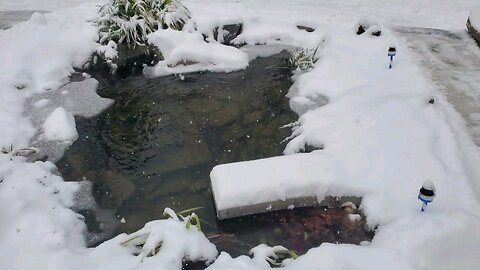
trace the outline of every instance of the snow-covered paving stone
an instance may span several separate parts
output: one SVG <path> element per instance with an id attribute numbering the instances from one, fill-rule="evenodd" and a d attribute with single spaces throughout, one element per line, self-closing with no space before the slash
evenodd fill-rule
<path id="1" fill-rule="evenodd" d="M 338 181 L 336 174 L 335 161 L 316 152 L 305 154 L 297 154 L 221 165 L 215 166 L 211 173 L 212 190 L 217 210 L 217 214 L 220 219 L 233 217 L 238 215 L 253 214 L 255 210 L 262 212 L 287 208 L 292 203 L 295 207 L 319 205 L 327 196 L 358 196 L 362 192 L 352 189 Z"/>

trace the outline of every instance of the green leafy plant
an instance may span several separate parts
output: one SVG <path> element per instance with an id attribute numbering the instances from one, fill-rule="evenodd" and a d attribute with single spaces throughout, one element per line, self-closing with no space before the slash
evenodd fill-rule
<path id="1" fill-rule="evenodd" d="M 124 43 L 131 47 L 142 46 L 147 45 L 147 35 L 159 29 L 164 29 L 169 28 L 177 30 L 181 30 L 186 22 L 190 17 L 190 13 L 186 7 L 184 7 L 180 0 L 111 0 L 100 9 L 97 24 L 100 29 L 100 43 L 103 44 L 113 41 L 119 44 Z"/>
<path id="2" fill-rule="evenodd" d="M 294 51 L 293 52 L 292 51 L 290 56 L 287 60 L 287 66 L 294 69 L 307 70 L 313 68 L 314 64 L 318 61 L 318 57 L 317 53 L 319 46 L 315 46 L 317 47 L 309 49 L 302 48 L 298 48 Z"/>

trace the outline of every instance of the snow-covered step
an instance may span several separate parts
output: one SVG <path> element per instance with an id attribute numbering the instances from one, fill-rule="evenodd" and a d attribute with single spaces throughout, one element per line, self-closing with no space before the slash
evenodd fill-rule
<path id="1" fill-rule="evenodd" d="M 337 207 L 346 202 L 351 201 L 356 204 L 360 204 L 360 198 L 351 196 L 336 197 L 342 189 L 337 186 L 333 188 L 333 184 L 335 180 L 335 171 L 333 167 L 334 162 L 325 156 L 312 153 L 305 153 L 219 165 L 214 167 L 210 175 L 213 194 L 217 211 L 217 218 L 223 219 L 270 211 L 285 209 L 291 209 L 296 207 L 319 206 Z"/>

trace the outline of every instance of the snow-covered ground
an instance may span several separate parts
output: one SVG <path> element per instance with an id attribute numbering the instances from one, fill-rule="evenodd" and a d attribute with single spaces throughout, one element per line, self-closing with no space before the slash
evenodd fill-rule
<path id="1" fill-rule="evenodd" d="M 295 83 L 288 95 L 299 106 L 305 105 L 308 110 L 299 110 L 301 114 L 285 153 L 294 154 L 307 144 L 326 148 L 310 154 L 312 162 L 320 162 L 328 171 L 329 179 L 322 178 L 323 172 L 307 176 L 310 180 L 328 184 L 326 190 L 314 190 L 315 195 L 321 197 L 330 192 L 336 195 L 359 195 L 363 197 L 362 206 L 370 226 L 378 228 L 372 242 L 363 245 L 323 244 L 297 259 L 286 262 L 286 269 L 480 269 L 480 235 L 479 184 L 480 170 L 477 165 L 480 155 L 461 117 L 447 101 L 444 91 L 420 65 L 405 39 L 390 30 L 390 26 L 432 27 L 458 30 L 463 29 L 470 10 L 477 4 L 477 0 L 446 1 L 379 1 L 261 1 L 187 0 L 198 31 L 208 35 L 216 25 L 243 22 L 245 31 L 235 40 L 240 43 L 271 43 L 310 48 L 320 44 L 319 60 L 311 71 L 294 75 Z M 0 269 L 181 269 L 181 258 L 213 260 L 218 252 L 193 225 L 187 230 L 183 221 L 172 218 L 153 222 L 132 236 L 138 236 L 147 243 L 143 251 L 119 244 L 129 236 L 121 235 L 95 248 L 86 249 L 82 232 L 86 229 L 82 217 L 71 210 L 75 192 L 79 190 L 79 183 L 64 182 L 51 162 L 26 163 L 26 158 L 15 154 L 22 148 L 29 147 L 35 135 L 42 134 L 49 139 L 70 141 L 76 134 L 68 108 L 56 109 L 43 125 L 33 125 L 23 106 L 30 97 L 59 88 L 65 84 L 74 67 L 81 67 L 98 47 L 97 28 L 91 24 L 98 9 L 95 1 L 20 1 L 8 0 L 0 2 L 0 10 L 25 9 L 55 10 L 47 14 L 35 13 L 29 21 L 0 32 L 0 147 L 5 149 L 0 158 Z M 245 67 L 245 56 L 241 50 L 221 47 L 217 44 L 186 56 L 204 63 L 222 64 L 223 70 L 232 70 Z M 209 269 L 271 269 L 264 258 L 273 252 L 267 246 L 253 250 L 254 257 L 232 258 L 223 252 Z M 420 205 L 416 198 L 421 184 L 426 179 L 432 180 L 437 188 L 437 197 L 426 213 L 419 213 Z M 355 24 L 364 16 L 383 25 L 382 36 L 356 35 Z M 388 70 L 386 52 L 391 43 L 396 45 L 398 53 L 392 70 Z M 473 84 L 471 89 L 478 88 L 478 82 L 467 74 L 462 74 L 457 80 Z M 329 103 L 322 107 L 313 107 L 320 96 L 328 97 Z M 316 28 L 312 34 L 297 28 L 298 23 Z M 146 257 L 147 253 L 162 241 L 158 255 Z M 222 55 L 206 53 L 209 48 L 222 49 Z M 180 61 L 185 54 L 183 49 L 171 58 Z M 155 33 L 152 39 L 166 37 L 161 33 Z M 181 40 L 189 40 L 191 33 L 185 33 Z M 53 125 L 59 121 L 67 123 L 61 127 Z M 433 96 L 435 104 L 427 103 Z"/>
<path id="2" fill-rule="evenodd" d="M 5 0 L 0 2 L 0 11 L 13 10 L 36 10 L 51 11 L 73 7 L 77 6 L 81 4 L 90 3 L 101 3 L 106 1 L 100 0 Z"/>

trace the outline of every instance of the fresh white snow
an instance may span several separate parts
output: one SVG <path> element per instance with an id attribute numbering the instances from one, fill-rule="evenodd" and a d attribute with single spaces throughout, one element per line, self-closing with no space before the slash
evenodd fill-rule
<path id="1" fill-rule="evenodd" d="M 0 2 L 0 11 L 5 10 L 38 10 L 51 11 L 63 9 L 80 5 L 85 3 L 89 3 L 96 4 L 105 2 L 105 0 L 40 0 L 42 1 L 36 0 L 6 0 Z"/>
<path id="2" fill-rule="evenodd" d="M 75 120 L 72 114 L 61 107 L 58 107 L 48 116 L 43 125 L 44 134 L 46 139 L 50 140 L 65 141 L 72 141 L 79 137 L 76 129 Z"/>
<path id="3" fill-rule="evenodd" d="M 472 10 L 469 17 L 470 22 L 472 26 L 476 29 L 480 29 L 480 6 L 478 6 Z"/>
<path id="4" fill-rule="evenodd" d="M 247 54 L 234 47 L 223 45 L 219 43 L 208 43 L 204 41 L 202 35 L 197 32 L 190 32 L 185 29 L 182 31 L 177 31 L 170 29 L 163 30 L 161 29 L 149 35 L 149 42 L 158 47 L 162 53 L 164 60 L 159 62 L 154 68 L 148 68 L 145 72 L 151 76 L 159 76 L 179 73 L 183 73 L 203 71 L 229 72 L 244 69 L 248 66 L 248 58 Z"/>
<path id="5" fill-rule="evenodd" d="M 245 51 L 215 43 L 205 43 L 200 33 L 209 35 L 214 27 L 222 24 L 244 22 L 244 31 L 234 42 L 254 44 L 264 43 L 311 48 L 320 44 L 320 58 L 313 70 L 305 73 L 297 72 L 294 77 L 295 83 L 288 95 L 300 116 L 285 151 L 286 157 L 228 165 L 214 173 L 223 179 L 237 172 L 251 176 L 246 183 L 283 178 L 285 186 L 261 182 L 263 195 L 282 199 L 292 192 L 303 192 L 285 177 L 295 177 L 319 197 L 329 194 L 363 196 L 362 208 L 371 227 L 379 226 L 370 245 L 323 244 L 297 259 L 284 262 L 287 269 L 480 269 L 480 213 L 478 200 L 479 158 L 478 148 L 473 144 L 462 120 L 428 76 L 422 70 L 403 39 L 389 32 L 388 27 L 401 25 L 463 30 L 466 20 L 477 0 L 441 1 L 360 0 L 319 2 L 306 0 L 282 1 L 189 0 L 185 3 L 191 11 L 194 25 L 179 34 L 163 29 L 151 35 L 151 42 L 165 52 L 165 60 L 152 69 L 158 75 L 206 70 L 226 72 L 245 68 L 250 58 Z M 129 237 L 141 235 L 149 247 L 162 240 L 163 244 L 156 256 L 142 258 L 146 251 L 120 245 L 130 236 L 122 234 L 95 248 L 86 248 L 83 237 L 86 227 L 81 216 L 72 211 L 74 194 L 79 190 L 80 183 L 64 182 L 51 162 L 28 163 L 25 158 L 8 153 L 0 155 L 0 269 L 180 269 L 182 258 L 214 260 L 218 251 L 195 226 L 185 229 L 185 222 L 173 218 L 151 222 Z M 46 0 L 8 0 L 0 2 L 0 10 L 19 9 L 58 10 L 47 14 L 35 13 L 31 19 L 0 32 L 0 149 L 29 147 L 32 138 L 39 131 L 24 114 L 24 105 L 28 97 L 57 89 L 66 83 L 74 67 L 81 67 L 99 47 L 97 29 L 92 23 L 98 8 L 95 2 Z M 223 252 L 208 269 L 271 269 L 265 260 L 275 248 L 260 246 L 253 250 L 253 258 L 242 256 L 234 258 Z M 44 128 L 53 132 L 51 138 L 72 138 L 73 132 L 72 116 L 58 108 Z M 420 213 L 420 204 L 416 197 L 421 185 L 427 178 L 434 182 L 438 194 L 426 213 Z M 371 18 L 383 25 L 381 37 L 355 35 L 355 24 L 364 17 Z M 392 71 L 388 70 L 386 51 L 394 43 L 398 52 Z M 222 199 L 225 203 L 238 204 L 242 200 L 233 185 L 229 196 Z M 309 154 L 295 154 L 307 144 L 326 148 Z M 299 24 L 316 28 L 312 34 L 297 28 Z M 38 108 L 50 106 L 49 101 L 36 101 Z M 245 200 L 259 199 L 246 194 Z M 183 60 L 190 65 L 175 65 Z M 435 104 L 427 103 L 433 96 Z M 279 170 L 272 175 L 271 168 Z"/>

